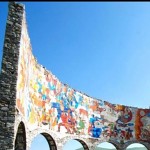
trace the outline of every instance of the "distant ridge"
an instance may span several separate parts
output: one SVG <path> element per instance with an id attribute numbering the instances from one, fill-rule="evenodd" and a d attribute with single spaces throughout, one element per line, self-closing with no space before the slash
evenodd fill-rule
<path id="1" fill-rule="evenodd" d="M 143 147 L 137 147 L 133 148 L 129 148 L 126 150 L 147 150 L 147 148 Z M 117 150 L 113 148 L 114 149 L 104 148 L 98 147 L 94 150 Z M 80 149 L 75 149 L 78 150 L 84 150 L 84 148 L 78 148 Z"/>

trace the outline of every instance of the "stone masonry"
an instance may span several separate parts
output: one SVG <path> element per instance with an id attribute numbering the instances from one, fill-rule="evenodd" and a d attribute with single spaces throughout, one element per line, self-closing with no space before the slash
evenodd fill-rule
<path id="1" fill-rule="evenodd" d="M 15 122 L 16 104 L 16 87 L 18 72 L 18 61 L 20 42 L 22 23 L 22 18 L 23 12 L 24 10 L 23 5 L 12 2 L 10 2 L 9 5 L 9 10 L 6 25 L 6 30 L 4 44 L 3 50 L 2 67 L 0 77 L 0 127 L 1 125 L 0 134 L 0 146 L 2 150 L 9 150 L 14 149 L 14 145 L 15 135 L 14 131 L 15 125 L 14 127 Z"/>

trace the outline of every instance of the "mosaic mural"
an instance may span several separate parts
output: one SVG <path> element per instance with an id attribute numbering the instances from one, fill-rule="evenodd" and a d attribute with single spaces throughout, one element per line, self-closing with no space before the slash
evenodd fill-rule
<path id="1" fill-rule="evenodd" d="M 26 25 L 25 17 L 24 15 L 21 41 L 20 54 L 18 71 L 17 94 L 17 99 L 16 101 L 19 112 L 25 117 L 28 122 L 29 127 L 37 128 L 37 126 L 46 127 L 53 131 L 60 132 L 64 134 L 87 135 L 94 138 L 109 139 L 109 138 L 117 140 L 123 142 L 133 139 L 137 139 L 144 140 L 150 138 L 150 110 L 146 109 L 139 109 L 131 107 L 120 105 L 115 105 L 108 102 L 92 98 L 72 88 L 67 85 L 60 82 L 52 73 L 48 71 L 43 67 L 38 64 L 36 60 L 32 54 L 32 49 L 31 47 Z"/>

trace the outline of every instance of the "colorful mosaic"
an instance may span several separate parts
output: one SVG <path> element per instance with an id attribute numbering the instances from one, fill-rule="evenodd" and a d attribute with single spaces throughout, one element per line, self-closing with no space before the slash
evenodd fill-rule
<path id="1" fill-rule="evenodd" d="M 53 74 L 38 64 L 32 53 L 30 42 L 27 31 L 26 26 L 25 18 L 24 16 L 21 42 L 20 53 L 18 74 L 17 93 L 17 107 L 21 114 L 25 117 L 28 122 L 30 127 L 35 127 L 39 126 L 43 127 L 47 127 L 51 130 L 65 134 L 86 135 L 90 137 L 97 138 L 103 138 L 105 139 L 114 138 L 119 141 L 127 141 L 133 139 L 137 139 L 144 140 L 150 138 L 150 110 L 140 109 L 119 105 L 114 105 L 108 102 L 92 98 L 80 92 L 79 92 L 65 84 L 61 83 Z"/>

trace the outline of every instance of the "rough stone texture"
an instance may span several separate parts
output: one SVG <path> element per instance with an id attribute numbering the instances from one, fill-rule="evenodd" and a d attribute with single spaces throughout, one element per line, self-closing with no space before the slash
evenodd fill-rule
<path id="1" fill-rule="evenodd" d="M 20 43 L 21 31 L 22 21 L 22 17 L 24 9 L 21 5 L 10 1 L 9 6 L 9 10 L 6 24 L 6 28 L 4 44 L 3 50 L 2 67 L 0 77 L 0 146 L 2 150 L 5 150 L 14 149 L 14 130 L 15 116 L 16 96 L 16 87 L 18 72 L 18 60 Z"/>
<path id="2" fill-rule="evenodd" d="M 20 77 L 19 68 L 20 67 L 24 57 L 26 56 L 26 62 L 28 59 L 28 54 L 26 54 L 28 50 L 31 51 L 31 47 L 29 38 L 27 34 L 26 23 L 24 19 L 25 13 L 23 5 L 12 2 L 9 3 L 9 11 L 7 20 L 6 25 L 6 31 L 4 43 L 2 65 L 2 70 L 0 76 L 0 138 L 0 145 L 2 150 L 29 150 L 33 140 L 38 134 L 42 134 L 47 140 L 51 150 L 62 150 L 63 146 L 68 140 L 75 139 L 81 143 L 85 150 L 94 150 L 97 145 L 101 143 L 106 141 L 113 144 L 117 150 L 125 150 L 130 144 L 135 143 L 140 143 L 144 145 L 150 150 L 150 141 L 147 137 L 146 141 L 136 140 L 135 136 L 132 140 L 119 140 L 119 142 L 117 138 L 112 138 L 108 133 L 101 138 L 95 138 L 88 135 L 80 134 L 63 134 L 52 129 L 49 123 L 49 128 L 45 128 L 46 124 L 39 124 L 34 126 L 34 128 L 30 128 L 32 127 L 26 114 L 26 110 L 22 106 L 22 102 L 19 96 L 24 94 L 24 92 L 18 89 L 18 81 L 24 78 Z M 149 120 L 145 120 L 139 115 L 143 116 L 150 111 L 149 109 L 141 109 L 125 106 L 124 108 L 133 112 L 133 117 L 137 124 L 139 120 L 142 119 L 143 123 Z M 107 107 L 109 109 L 105 112 L 111 116 L 112 114 L 116 115 L 120 110 L 116 113 L 112 104 L 105 102 L 105 108 L 100 107 L 98 112 L 102 113 Z M 45 75 L 50 75 L 49 71 L 48 71 L 42 66 L 37 63 L 35 68 L 38 68 Z M 108 115 L 103 118 L 103 123 L 107 123 L 108 121 L 106 118 L 110 116 Z M 29 71 L 28 63 L 24 72 Z M 140 126 L 141 125 L 137 125 L 135 130 L 139 130 Z M 87 115 L 85 111 L 83 111 L 84 115 Z M 87 98 L 86 94 L 82 94 Z M 29 99 L 29 101 L 33 101 L 33 99 Z M 33 115 L 35 121 L 36 116 Z M 31 120 L 34 122 L 33 124 L 38 122 Z M 139 134 L 135 135 L 139 138 Z M 92 109 L 95 109 L 94 104 Z M 33 105 L 35 103 L 29 102 Z M 117 106 L 122 107 L 121 104 Z M 20 94 L 18 97 L 15 95 Z M 32 60 L 32 54 L 30 58 Z M 37 94 L 34 90 L 35 94 Z M 28 80 L 25 81 L 28 82 Z M 31 117 L 31 111 L 30 114 Z"/>

